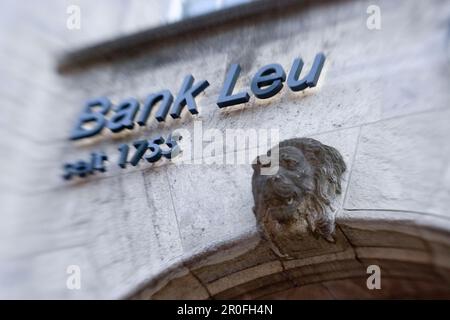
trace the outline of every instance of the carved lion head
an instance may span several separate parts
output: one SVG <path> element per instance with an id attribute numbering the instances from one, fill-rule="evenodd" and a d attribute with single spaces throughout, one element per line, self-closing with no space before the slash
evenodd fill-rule
<path id="1" fill-rule="evenodd" d="M 275 165 L 272 163 L 262 164 L 259 156 L 254 163 L 253 168 L 252 187 L 255 204 L 254 211 L 258 222 L 265 232 L 271 237 L 274 232 L 278 232 L 284 228 L 290 228 L 295 227 L 303 232 L 307 230 L 332 242 L 335 226 L 332 202 L 336 195 L 341 194 L 341 177 L 346 167 L 341 155 L 335 148 L 325 145 L 316 140 L 308 138 L 296 138 L 282 141 L 278 147 L 270 150 L 266 155 L 274 160 L 278 152 L 278 169 L 276 173 L 267 175 L 262 174 L 262 168 Z"/>

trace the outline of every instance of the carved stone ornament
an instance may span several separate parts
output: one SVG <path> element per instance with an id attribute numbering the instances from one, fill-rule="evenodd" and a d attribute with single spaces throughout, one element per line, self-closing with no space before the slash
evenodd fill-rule
<path id="1" fill-rule="evenodd" d="M 258 156 L 253 165 L 252 188 L 255 205 L 253 209 L 259 226 L 264 237 L 269 240 L 274 250 L 279 256 L 287 258 L 295 256 L 293 248 L 301 247 L 303 242 L 313 249 L 319 240 L 325 243 L 320 246 L 335 242 L 335 208 L 334 204 L 338 195 L 341 194 L 341 177 L 346 168 L 343 158 L 335 148 L 323 144 L 316 140 L 308 138 L 295 138 L 283 141 L 276 147 L 268 151 L 267 156 Z M 312 240 L 315 244 L 311 245 Z"/>

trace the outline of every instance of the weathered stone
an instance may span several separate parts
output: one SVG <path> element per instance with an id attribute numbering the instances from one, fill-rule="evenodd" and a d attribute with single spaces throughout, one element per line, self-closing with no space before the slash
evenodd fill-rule
<path id="1" fill-rule="evenodd" d="M 335 243 L 335 215 L 338 208 L 334 208 L 335 199 L 342 194 L 341 178 L 346 166 L 340 154 L 335 148 L 324 145 L 317 140 L 306 138 L 295 138 L 280 142 L 278 146 L 258 157 L 253 165 L 252 188 L 255 205 L 253 209 L 259 225 L 264 235 L 275 248 L 280 257 L 293 257 L 295 251 L 304 250 L 304 245 L 311 246 L 311 242 L 316 243 L 314 237 L 319 237 L 331 243 Z M 267 161 L 261 160 L 264 156 L 269 156 L 270 163 L 266 165 Z M 273 168 L 273 173 L 265 172 Z"/>
<path id="2" fill-rule="evenodd" d="M 345 204 L 345 209 L 382 209 L 390 211 L 400 210 L 435 214 L 448 217 L 448 207 L 450 203 L 450 197 L 444 195 L 450 192 L 448 181 L 450 177 L 446 172 L 448 165 L 448 155 L 450 151 L 448 141 L 448 124 L 450 117 L 450 111 L 437 111 L 433 112 L 385 121 L 365 126 L 362 130 L 349 188 L 347 200 Z"/>
<path id="3" fill-rule="evenodd" d="M 187 274 L 181 278 L 176 278 L 173 280 L 161 290 L 154 294 L 150 299 L 162 300 L 183 299 L 187 299 L 204 300 L 210 298 L 209 294 L 200 282 L 191 274 Z"/>
<path id="4" fill-rule="evenodd" d="M 309 4 L 298 11 L 277 10 L 265 21 L 258 16 L 166 41 L 144 48 L 122 47 L 129 55 L 119 59 L 106 59 L 72 72 L 56 73 L 55 58 L 69 50 L 146 28 L 159 21 L 147 3 L 78 1 L 83 13 L 81 30 L 66 29 L 65 2 L 45 2 L 33 7 L 9 0 L 0 14 L 4 26 L 0 29 L 3 63 L 0 93 L 2 99 L 0 177 L 0 298 L 209 298 L 368 298 L 449 297 L 450 264 L 449 235 L 450 176 L 448 135 L 450 88 L 447 40 L 450 7 L 441 1 L 379 1 L 382 12 L 382 30 L 366 29 L 366 3 L 353 1 L 328 2 L 324 5 Z M 226 129 L 279 129 L 281 140 L 309 136 L 337 149 L 349 168 L 343 175 L 342 196 L 338 201 L 337 224 L 337 243 L 310 247 L 299 244 L 295 260 L 280 260 L 266 244 L 261 244 L 252 209 L 251 165 L 181 165 L 166 162 L 155 166 L 143 163 L 123 170 L 112 165 L 107 173 L 67 184 L 60 179 L 61 165 L 102 148 L 114 162 L 118 145 L 158 134 L 166 136 L 177 127 L 194 134 L 194 119 L 202 122 L 204 130 L 214 128 L 223 134 Z M 143 102 L 148 94 L 168 87 L 175 94 L 185 74 L 212 82 L 198 100 L 200 114 L 194 117 L 184 112 L 180 120 L 152 123 L 115 137 L 106 130 L 99 138 L 72 145 L 67 139 L 85 100 L 106 94 L 115 103 L 132 96 Z M 216 104 L 227 69 L 234 62 L 243 67 L 236 89 L 247 87 L 257 69 L 274 61 L 287 70 L 298 56 L 306 62 L 303 70 L 308 70 L 315 54 L 323 51 L 327 59 L 317 87 L 297 94 L 285 88 L 277 95 L 264 101 L 253 97 L 245 104 L 219 110 Z M 369 291 L 365 286 L 367 265 L 373 263 L 381 266 L 383 290 Z M 81 267 L 81 290 L 69 290 L 66 285 L 68 265 Z M 243 146 L 219 153 L 234 155 Z"/>
<path id="5" fill-rule="evenodd" d="M 286 274 L 280 273 L 274 273 L 276 274 L 271 274 L 253 279 L 255 280 L 245 282 L 240 285 L 232 287 L 227 290 L 221 292 L 214 296 L 215 299 L 232 299 L 240 297 L 244 297 L 249 298 L 249 297 L 245 295 L 256 295 L 259 290 L 263 291 L 269 287 L 273 288 L 279 286 L 285 287 L 290 283 L 292 287 L 294 285 L 289 279 Z"/>

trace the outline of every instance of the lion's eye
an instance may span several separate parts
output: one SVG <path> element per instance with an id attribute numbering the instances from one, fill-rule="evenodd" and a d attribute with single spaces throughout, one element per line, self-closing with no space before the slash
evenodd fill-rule
<path id="1" fill-rule="evenodd" d="M 286 161 L 285 159 L 286 165 L 290 168 L 295 168 L 297 166 L 297 162 L 295 160 L 287 159 Z"/>

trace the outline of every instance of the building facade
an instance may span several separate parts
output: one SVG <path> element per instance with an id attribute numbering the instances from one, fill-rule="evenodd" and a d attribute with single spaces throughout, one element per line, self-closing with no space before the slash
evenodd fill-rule
<path id="1" fill-rule="evenodd" d="M 3 57 L 1 143 L 5 156 L 1 157 L 0 294 L 1 298 L 124 299 L 196 299 L 409 298 L 450 297 L 450 150 L 450 3 L 446 1 L 229 1 L 43 1 L 29 6 L 7 0 L 1 13 Z M 333 200 L 333 242 L 313 235 L 308 228 L 304 237 L 286 239 L 292 254 L 281 253 L 256 219 L 252 189 L 253 160 L 285 139 L 309 137 L 337 150 L 345 163 L 340 192 Z M 269 97 L 258 98 L 252 85 L 259 70 L 268 64 L 280 64 L 287 80 Z M 70 140 L 75 128 L 92 133 L 100 117 L 80 119 L 87 102 L 102 97 L 112 102 L 102 129 L 86 138 Z M 155 149 L 146 150 L 131 163 L 142 141 L 159 137 L 176 139 L 183 155 L 148 159 Z M 302 58 L 305 66 L 297 79 L 314 69 L 314 61 L 321 52 L 325 59 L 314 84 L 295 92 L 288 84 L 288 78 L 295 73 L 295 59 Z M 220 108 L 218 102 L 234 65 L 241 67 L 231 94 L 248 92 L 248 98 Z M 167 89 L 173 97 L 163 122 L 157 119 L 165 100 L 156 101 L 147 118 L 141 116 L 149 96 Z M 208 81 L 193 94 L 195 106 L 182 89 L 189 74 L 193 77 L 189 89 Z M 107 156 L 98 167 L 87 168 L 93 153 Z M 127 127 L 126 121 L 135 100 L 139 108 Z M 171 117 L 176 105 L 180 106 L 179 117 Z M 123 117 L 116 116 L 125 104 Z"/>

